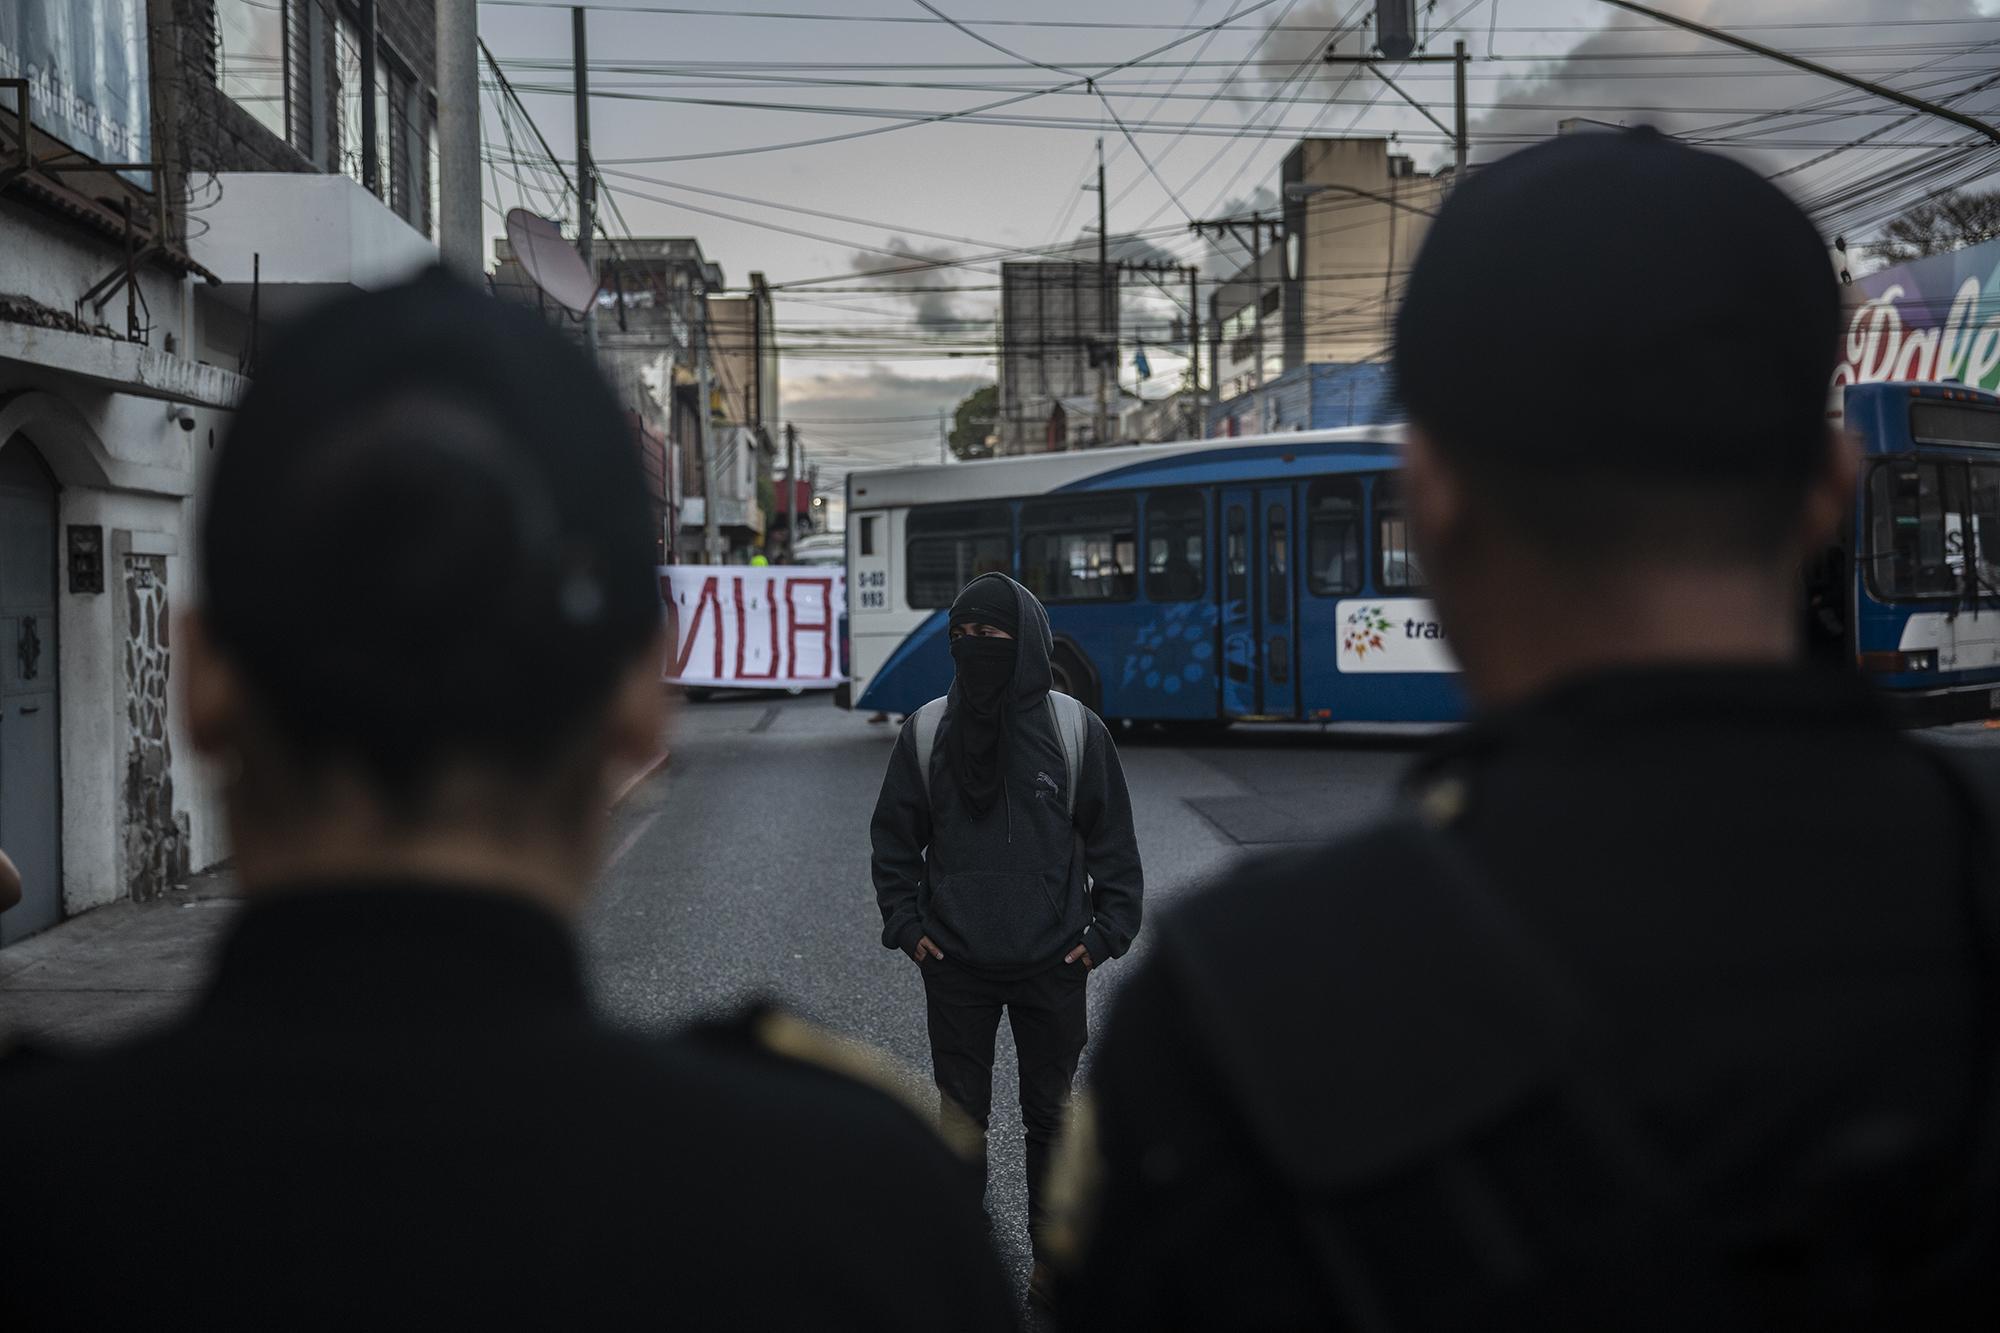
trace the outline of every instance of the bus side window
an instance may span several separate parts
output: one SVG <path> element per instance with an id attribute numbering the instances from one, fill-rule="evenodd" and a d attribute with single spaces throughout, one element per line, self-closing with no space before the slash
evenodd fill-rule
<path id="1" fill-rule="evenodd" d="M 1147 552 L 1146 569 L 1146 599 L 1155 602 L 1187 601 L 1200 597 L 1204 589 L 1204 506 L 1201 494 L 1194 491 L 1160 491 L 1149 494 L 1146 513 Z"/>
<path id="2" fill-rule="evenodd" d="M 1314 482 L 1308 493 L 1307 534 L 1307 566 L 1310 591 L 1319 596 L 1338 596 L 1359 592 L 1361 585 L 1360 542 L 1360 499 L 1358 483 L 1345 478 Z"/>
<path id="3" fill-rule="evenodd" d="M 870 556 L 876 554 L 876 528 L 878 516 L 871 515 L 860 518 L 859 547 L 859 555 Z"/>
<path id="4" fill-rule="evenodd" d="M 927 506 L 910 509 L 906 522 L 906 601 L 915 610 L 950 606 L 962 587 L 977 574 L 996 571 L 1009 572 L 1012 565 L 1012 516 L 1006 504 Z"/>
<path id="5" fill-rule="evenodd" d="M 1021 511 L 1021 581 L 1044 602 L 1131 600 L 1137 591 L 1137 515 L 1134 495 L 1116 495 L 1035 499 L 1024 502 Z"/>
<path id="6" fill-rule="evenodd" d="M 1420 592 L 1424 586 L 1398 481 L 1392 476 L 1384 476 L 1377 479 L 1374 490 L 1374 503 L 1379 554 L 1378 585 L 1381 591 Z"/>

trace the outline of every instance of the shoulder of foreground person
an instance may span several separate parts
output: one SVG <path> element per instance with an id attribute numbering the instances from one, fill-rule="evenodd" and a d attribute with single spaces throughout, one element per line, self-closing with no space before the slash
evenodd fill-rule
<path id="1" fill-rule="evenodd" d="M 1134 1146 L 1116 1143 L 1128 1120 L 1168 1119 L 1146 1090 L 1164 1084 L 1196 1086 L 1243 1134 L 1242 1152 L 1306 1188 L 1335 1189 L 1375 1177 L 1463 1134 L 1555 1076 L 1582 1021 L 1580 1005 L 1557 966 L 1431 830 L 1413 820 L 1391 819 L 1324 847 L 1249 860 L 1164 914 L 1150 957 L 1115 1005 L 1090 1076 L 1106 1147 L 1113 1156 Z"/>
<path id="2" fill-rule="evenodd" d="M 826 1214 L 824 1242 L 833 1251 L 856 1251 L 848 1303 L 868 1307 L 878 1328 L 928 1328 L 942 1318 L 956 1329 L 1013 1329 L 1018 1301 L 993 1249 L 983 1202 L 983 1175 L 976 1166 L 979 1138 L 970 1122 L 938 1119 L 935 1103 L 918 1095 L 916 1080 L 882 1052 L 774 1006 L 754 1003 L 736 1013 L 692 1024 L 666 1043 L 669 1058 L 693 1063 L 703 1088 L 712 1088 L 736 1119 L 733 1131 L 755 1138 L 759 1155 L 792 1187 L 785 1208 L 794 1215 Z"/>
<path id="3" fill-rule="evenodd" d="M 765 1095 L 777 1095 L 815 1112 L 837 1113 L 859 1124 L 879 1126 L 908 1137 L 912 1152 L 943 1164 L 971 1165 L 979 1148 L 976 1131 L 956 1122 L 940 1123 L 915 1078 L 878 1049 L 842 1035 L 776 1005 L 758 1001 L 733 1012 L 698 1021 L 667 1040 L 668 1053 L 712 1066 L 723 1082 Z"/>

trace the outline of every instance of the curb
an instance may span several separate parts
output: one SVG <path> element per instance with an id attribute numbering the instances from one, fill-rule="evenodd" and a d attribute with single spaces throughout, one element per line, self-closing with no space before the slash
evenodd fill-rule
<path id="1" fill-rule="evenodd" d="M 614 809 L 622 805 L 640 785 L 666 768 L 670 759 L 671 751 L 664 749 L 658 755 L 644 766 L 621 786 L 610 802 L 610 806 Z"/>

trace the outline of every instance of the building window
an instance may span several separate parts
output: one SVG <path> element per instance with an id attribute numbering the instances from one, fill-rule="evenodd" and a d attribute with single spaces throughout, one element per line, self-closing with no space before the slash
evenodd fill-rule
<path id="1" fill-rule="evenodd" d="M 217 84 L 221 91 L 279 138 L 288 138 L 287 108 L 286 11 L 279 0 L 216 0 Z"/>
<path id="2" fill-rule="evenodd" d="M 1199 491 L 1163 491 L 1150 494 L 1147 505 L 1147 553 L 1146 596 L 1153 602 L 1189 601 L 1201 597 L 1205 587 L 1204 554 L 1205 548 L 1204 502 Z"/>
<path id="3" fill-rule="evenodd" d="M 1401 591 L 1414 592 L 1423 590 L 1423 580 L 1404 504 L 1394 478 L 1385 477 L 1377 480 L 1375 487 L 1375 512 L 1379 554 L 1378 585 L 1382 592 Z"/>
<path id="4" fill-rule="evenodd" d="M 1360 501 L 1358 484 L 1350 480 L 1327 480 L 1314 483 L 1308 493 L 1307 529 L 1309 590 L 1319 596 L 1339 596 L 1357 592 L 1361 589 Z"/>
<path id="5" fill-rule="evenodd" d="M 344 12 L 335 15 L 336 65 L 335 75 L 339 110 L 337 144 L 337 170 L 364 185 L 364 59 L 359 25 Z"/>
<path id="6" fill-rule="evenodd" d="M 906 600 L 912 608 L 948 607 L 961 589 L 978 574 L 989 572 L 1010 573 L 1012 540 L 1009 510 L 1005 504 L 965 506 L 934 506 L 912 509 L 906 521 Z"/>
<path id="7" fill-rule="evenodd" d="M 1030 501 L 1022 507 L 1022 579 L 1026 587 L 1046 602 L 1129 600 L 1136 594 L 1136 504 L 1133 497 L 1089 497 Z"/>

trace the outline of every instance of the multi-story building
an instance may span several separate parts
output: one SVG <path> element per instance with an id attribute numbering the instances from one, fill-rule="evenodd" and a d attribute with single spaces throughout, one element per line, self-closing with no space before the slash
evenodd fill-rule
<path id="1" fill-rule="evenodd" d="M 705 257 L 696 238 L 621 238 L 597 243 L 593 256 L 600 281 L 595 318 L 597 357 L 626 408 L 647 473 L 660 539 L 661 562 L 707 562 L 708 452 L 714 454 L 717 529 L 724 561 L 745 560 L 764 543 L 771 456 L 769 425 L 777 417 L 778 365 L 769 291 L 757 273 L 747 296 L 727 295 L 722 268 Z M 494 292 L 503 298 L 535 306 L 560 327 L 580 335 L 581 323 L 542 293 L 503 237 L 495 240 Z M 701 401 L 705 371 L 709 400 Z"/>
<path id="2" fill-rule="evenodd" d="M 1277 240 L 1260 239 L 1257 256 L 1216 287 L 1209 311 L 1214 393 L 1211 433 L 1247 433 L 1373 421 L 1385 402 L 1380 368 L 1387 355 L 1398 296 L 1429 219 L 1449 188 L 1450 172 L 1420 176 L 1410 158 L 1391 153 L 1385 139 L 1315 139 L 1300 141 L 1281 163 L 1282 230 Z M 1342 416 L 1351 404 L 1356 416 Z"/>
<path id="3" fill-rule="evenodd" d="M 419 0 L 3 0 L 0 13 L 0 710 L 0 838 L 28 881 L 24 904 L 0 917 L 0 943 L 118 897 L 148 897 L 226 854 L 219 798 L 185 745 L 170 689 L 170 617 L 195 586 L 197 495 L 269 323 L 332 293 L 394 280 L 429 261 L 433 6 Z"/>
<path id="4" fill-rule="evenodd" d="M 1092 263 L 1039 261 L 1002 263 L 997 423 L 998 453 L 1014 454 L 1088 446 L 1116 439 L 1119 416 L 1127 402 L 1117 384 L 1118 306 L 1117 272 Z M 1099 408 L 1107 419 L 1100 434 Z"/>

